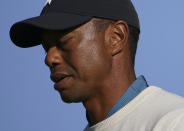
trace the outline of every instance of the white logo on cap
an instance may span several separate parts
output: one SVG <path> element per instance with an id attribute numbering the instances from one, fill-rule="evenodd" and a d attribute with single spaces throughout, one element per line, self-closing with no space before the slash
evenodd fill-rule
<path id="1" fill-rule="evenodd" d="M 49 4 L 50 5 L 52 1 L 53 0 L 47 0 L 45 4 L 45 5 Z"/>

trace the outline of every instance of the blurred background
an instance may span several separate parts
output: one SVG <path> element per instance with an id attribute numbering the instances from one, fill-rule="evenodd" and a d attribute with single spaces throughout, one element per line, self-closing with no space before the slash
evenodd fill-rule
<path id="1" fill-rule="evenodd" d="M 44 60 L 45 54 L 41 46 L 25 49 L 18 48 L 10 41 L 9 34 L 9 30 L 12 24 L 21 20 L 39 15 L 40 12 L 45 3 L 45 0 L 18 0 L 14 1 L 2 0 L 0 6 L 0 38 L 1 42 L 0 53 L 0 119 L 0 131 L 81 131 L 86 126 L 87 122 L 85 116 L 85 111 L 81 103 L 75 104 L 66 104 L 61 101 L 59 93 L 53 89 L 53 84 L 49 77 L 49 70 L 44 64 Z M 184 1 L 182 0 L 156 0 L 152 1 L 146 0 L 132 0 L 139 15 L 141 26 L 141 33 L 137 52 L 135 69 L 137 76 L 143 74 L 147 80 L 149 85 L 153 85 L 158 86 L 168 91 L 184 96 L 184 88 L 183 84 L 184 80 L 183 73 L 184 75 L 184 63 L 183 59 L 184 55 L 184 7 L 183 9 Z"/>

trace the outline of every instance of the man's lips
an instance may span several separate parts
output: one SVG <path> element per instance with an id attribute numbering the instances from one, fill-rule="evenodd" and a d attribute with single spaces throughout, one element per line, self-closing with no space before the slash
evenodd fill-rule
<path id="1" fill-rule="evenodd" d="M 54 88 L 58 90 L 62 88 L 60 87 L 63 87 L 68 79 L 69 78 L 73 75 L 66 74 L 68 73 L 58 72 L 54 72 L 56 73 L 52 73 L 50 77 L 53 82 L 55 83 Z"/>
<path id="2" fill-rule="evenodd" d="M 51 80 L 55 83 L 56 83 L 65 78 L 65 77 L 72 76 L 66 73 L 60 72 L 55 72 L 57 73 L 52 73 L 50 76 Z"/>
<path id="3" fill-rule="evenodd" d="M 69 78 L 70 80 L 70 76 L 68 76 L 66 77 L 54 84 L 54 88 L 57 90 L 61 91 L 64 90 L 66 84 L 68 80 Z"/>

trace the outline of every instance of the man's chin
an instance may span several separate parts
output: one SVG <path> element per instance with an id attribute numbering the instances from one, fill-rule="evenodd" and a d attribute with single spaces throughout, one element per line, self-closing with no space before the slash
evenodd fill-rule
<path id="1" fill-rule="evenodd" d="M 62 100 L 66 103 L 77 103 L 82 102 L 82 99 L 76 97 L 68 96 L 67 96 L 60 94 Z"/>

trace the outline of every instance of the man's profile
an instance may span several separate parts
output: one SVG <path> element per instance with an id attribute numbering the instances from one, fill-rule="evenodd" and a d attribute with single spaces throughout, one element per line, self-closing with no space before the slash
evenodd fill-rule
<path id="1" fill-rule="evenodd" d="M 162 131 L 166 130 L 170 131 L 174 130 L 181 131 L 184 127 L 182 123 L 184 122 L 184 99 L 181 97 L 168 92 L 158 87 L 148 85 L 143 75 L 136 77 L 134 69 L 136 49 L 139 38 L 140 29 L 139 20 L 135 9 L 130 0 L 106 0 L 94 1 L 80 0 L 76 1 L 72 0 L 54 0 L 47 1 L 40 16 L 16 23 L 11 27 L 10 34 L 12 40 L 17 46 L 25 48 L 35 46 L 41 44 L 47 53 L 45 60 L 45 64 L 49 67 L 52 81 L 55 82 L 54 88 L 59 92 L 63 101 L 68 103 L 77 102 L 82 102 L 86 110 L 87 119 L 89 123 L 84 130 L 89 131 Z"/>

